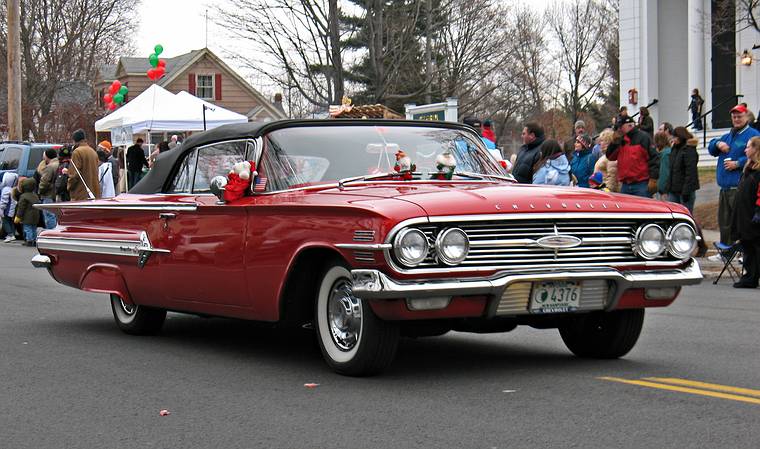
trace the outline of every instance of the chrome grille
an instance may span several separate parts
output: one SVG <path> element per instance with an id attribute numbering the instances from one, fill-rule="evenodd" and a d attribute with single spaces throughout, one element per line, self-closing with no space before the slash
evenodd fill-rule
<path id="1" fill-rule="evenodd" d="M 375 235 L 375 230 L 354 230 L 353 240 L 355 241 L 370 242 L 374 241 Z"/>
<path id="2" fill-rule="evenodd" d="M 462 267 L 527 268 L 566 266 L 591 263 L 602 264 L 610 264 L 628 262 L 639 260 L 633 252 L 632 242 L 640 222 L 636 220 L 606 219 L 601 218 L 597 220 L 582 219 L 514 220 L 468 222 L 445 224 L 427 224 L 418 226 L 428 237 L 432 249 L 436 234 L 442 229 L 452 226 L 458 227 L 466 232 L 470 241 L 470 249 L 468 257 L 458 266 Z M 541 247 L 536 244 L 537 239 L 556 234 L 575 236 L 583 241 L 579 246 L 554 250 Z M 429 256 L 418 268 L 440 266 L 436 258 L 435 250 L 431 249 Z"/>

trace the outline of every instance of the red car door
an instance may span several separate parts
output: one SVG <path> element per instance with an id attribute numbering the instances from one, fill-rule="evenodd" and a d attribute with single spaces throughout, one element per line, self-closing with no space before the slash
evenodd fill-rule
<path id="1" fill-rule="evenodd" d="M 171 303 L 205 303 L 250 308 L 245 274 L 246 256 L 244 249 L 247 221 L 247 211 L 243 200 L 233 204 L 220 204 L 209 188 L 211 179 L 216 176 L 225 176 L 235 162 L 245 160 L 247 152 L 245 141 L 219 143 L 198 148 L 186 157 L 177 171 L 170 193 L 175 202 L 197 204 L 195 211 L 166 212 L 162 215 L 163 245 L 170 253 L 162 255 L 161 266 L 164 296 Z"/>

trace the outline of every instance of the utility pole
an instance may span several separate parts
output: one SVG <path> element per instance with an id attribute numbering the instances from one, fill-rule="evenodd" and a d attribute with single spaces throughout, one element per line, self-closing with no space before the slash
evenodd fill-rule
<path id="1" fill-rule="evenodd" d="M 426 46 L 425 50 L 426 68 L 426 77 L 425 100 L 426 104 L 432 103 L 432 66 L 432 35 L 431 37 L 432 29 L 432 0 L 427 0 L 425 5 L 426 9 Z"/>
<path id="2" fill-rule="evenodd" d="M 20 48 L 20 0 L 7 0 L 8 18 L 8 36 L 7 40 L 8 44 L 7 53 L 8 77 L 8 136 L 9 140 L 22 141 L 21 92 L 21 71 Z"/>

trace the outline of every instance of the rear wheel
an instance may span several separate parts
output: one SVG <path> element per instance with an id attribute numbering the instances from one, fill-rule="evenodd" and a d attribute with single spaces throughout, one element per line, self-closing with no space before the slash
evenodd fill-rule
<path id="1" fill-rule="evenodd" d="M 349 270 L 342 264 L 336 262 L 328 265 L 322 273 L 316 300 L 314 321 L 317 328 L 317 337 L 320 349 L 327 364 L 335 371 L 340 374 L 355 376 L 364 376 L 376 374 L 388 367 L 395 356 L 399 338 L 399 328 L 396 323 L 384 321 L 376 317 L 367 303 L 353 294 Z"/>
<path id="2" fill-rule="evenodd" d="M 559 331 L 562 338 L 567 347 L 577 356 L 587 358 L 611 359 L 622 357 L 633 348 L 637 341 L 643 326 L 644 314 L 644 309 L 631 309 L 608 312 L 597 312 L 577 317 L 567 324 L 560 326 Z"/>
<path id="3" fill-rule="evenodd" d="M 166 310 L 125 303 L 119 296 L 111 294 L 111 307 L 117 325 L 123 332 L 133 335 L 155 335 L 161 330 L 166 316 Z"/>

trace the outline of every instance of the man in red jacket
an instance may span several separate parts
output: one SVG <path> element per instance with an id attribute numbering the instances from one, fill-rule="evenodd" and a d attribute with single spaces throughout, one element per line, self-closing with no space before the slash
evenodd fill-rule
<path id="1" fill-rule="evenodd" d="M 635 123 L 633 119 L 627 116 L 620 119 L 618 129 L 613 140 L 609 145 L 606 156 L 611 161 L 618 161 L 618 179 L 621 185 L 621 193 L 625 193 L 645 197 L 651 197 L 656 190 L 659 173 L 659 157 L 649 135 L 635 128 Z"/>

